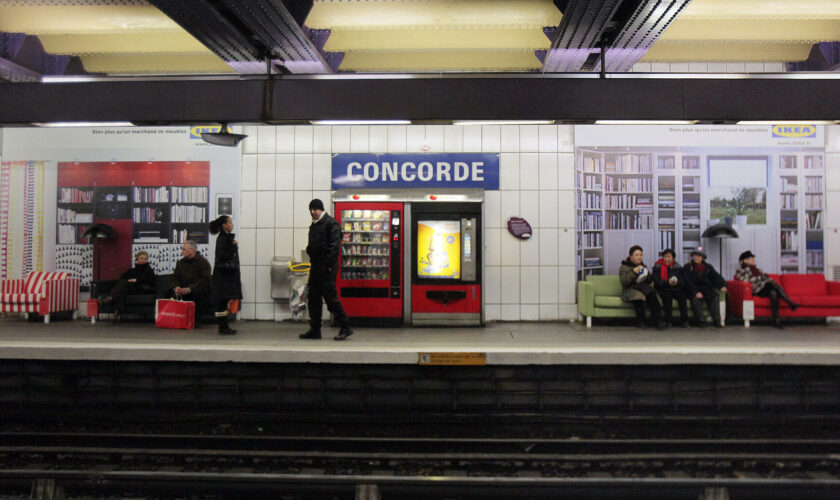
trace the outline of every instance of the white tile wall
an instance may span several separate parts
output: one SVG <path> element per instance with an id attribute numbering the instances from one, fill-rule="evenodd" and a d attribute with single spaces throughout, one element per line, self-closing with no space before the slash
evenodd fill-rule
<path id="1" fill-rule="evenodd" d="M 288 306 L 271 300 L 269 264 L 272 256 L 284 255 L 299 259 L 301 250 L 306 246 L 309 222 L 308 203 L 315 196 L 329 204 L 331 179 L 331 154 L 352 152 L 391 153 L 418 152 L 425 148 L 432 152 L 481 152 L 500 153 L 500 190 L 485 192 L 485 318 L 490 321 L 557 321 L 575 317 L 574 292 L 574 135 L 572 126 L 482 126 L 387 126 L 244 126 L 244 132 L 250 136 L 243 144 L 241 214 L 238 223 L 244 299 L 241 317 L 245 319 L 283 320 L 290 317 Z M 508 233 L 504 223 L 510 216 L 522 216 L 531 223 L 535 233 L 530 240 L 520 241 Z"/>

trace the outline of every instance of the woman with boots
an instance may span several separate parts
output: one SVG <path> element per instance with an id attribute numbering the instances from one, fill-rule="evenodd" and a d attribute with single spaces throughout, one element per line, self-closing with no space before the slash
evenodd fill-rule
<path id="1" fill-rule="evenodd" d="M 212 278 L 212 287 L 215 306 L 215 315 L 219 328 L 218 333 L 224 335 L 236 334 L 236 330 L 231 329 L 228 322 L 228 308 L 230 300 L 242 299 L 238 246 L 233 233 L 233 221 L 230 216 L 222 215 L 210 223 L 210 234 L 218 234 L 216 241 L 215 254 L 215 261 Z"/>
<path id="2" fill-rule="evenodd" d="M 114 309 L 115 317 L 119 317 L 120 311 L 123 306 L 123 300 L 126 295 L 133 294 L 155 293 L 156 276 L 149 262 L 149 254 L 145 250 L 141 250 L 135 253 L 135 266 L 122 274 L 119 280 L 106 297 L 97 298 L 100 305 L 114 304 Z"/>
<path id="3" fill-rule="evenodd" d="M 647 325 L 651 327 L 659 327 L 659 321 L 660 313 L 658 296 L 652 286 L 653 279 L 649 269 L 643 262 L 643 251 L 640 246 L 634 245 L 629 250 L 629 257 L 620 264 L 619 275 L 620 281 L 623 288 L 622 300 L 633 303 L 639 327 L 645 327 L 645 305 L 646 303 L 651 314 Z"/>
<path id="4" fill-rule="evenodd" d="M 675 260 L 675 252 L 671 249 L 666 249 L 661 252 L 661 257 L 656 263 L 652 272 L 655 289 L 661 298 L 664 308 L 666 328 L 670 328 L 672 324 L 673 308 L 673 300 L 677 301 L 680 314 L 680 326 L 684 328 L 688 327 L 687 306 L 687 298 L 685 290 L 685 280 L 682 274 L 682 269 Z"/>
<path id="5" fill-rule="evenodd" d="M 692 261 L 684 266 L 683 274 L 686 279 L 687 288 L 697 326 L 705 327 L 702 305 L 704 301 L 710 313 L 715 327 L 722 328 L 720 307 L 717 290 L 727 293 L 726 281 L 706 260 L 707 256 L 701 246 L 691 252 Z"/>
<path id="6" fill-rule="evenodd" d="M 749 282 L 752 286 L 752 292 L 754 296 L 769 297 L 774 326 L 780 329 L 784 328 L 778 316 L 779 310 L 779 299 L 785 300 L 792 312 L 799 307 L 799 304 L 792 301 L 786 293 L 781 285 L 760 270 L 755 264 L 755 255 L 749 250 L 742 253 L 739 257 L 739 262 L 741 266 L 736 273 L 736 280 Z"/>

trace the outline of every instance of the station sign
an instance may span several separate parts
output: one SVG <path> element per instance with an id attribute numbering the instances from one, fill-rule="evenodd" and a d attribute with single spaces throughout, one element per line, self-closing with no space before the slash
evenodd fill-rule
<path id="1" fill-rule="evenodd" d="M 478 188 L 488 190 L 499 190 L 499 153 L 385 154 L 366 154 L 335 154 L 332 158 L 332 189 L 357 188 Z"/>

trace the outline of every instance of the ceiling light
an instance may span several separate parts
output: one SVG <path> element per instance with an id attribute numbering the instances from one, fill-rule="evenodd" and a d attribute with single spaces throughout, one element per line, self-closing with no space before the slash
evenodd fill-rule
<path id="1" fill-rule="evenodd" d="M 48 122 L 40 123 L 36 122 L 32 124 L 39 127 L 120 127 L 133 126 L 133 123 L 129 122 Z"/>
<path id="2" fill-rule="evenodd" d="M 455 120 L 452 125 L 552 125 L 556 122 L 553 120 Z"/>
<path id="3" fill-rule="evenodd" d="M 222 123 L 219 132 L 205 132 L 201 133 L 202 140 L 208 143 L 215 145 L 229 147 L 235 147 L 243 140 L 249 136 L 242 134 L 235 134 L 230 132 L 227 124 Z"/>
<path id="4" fill-rule="evenodd" d="M 698 123 L 698 120 L 596 120 L 595 125 L 689 125 Z"/>
<path id="5" fill-rule="evenodd" d="M 411 124 L 411 120 L 314 120 L 309 123 L 316 125 L 407 125 Z"/>
<path id="6" fill-rule="evenodd" d="M 810 121 L 804 120 L 786 120 L 772 121 L 763 120 L 759 121 L 738 121 L 737 125 L 831 125 L 837 123 L 836 121 L 826 120 L 814 120 Z"/>

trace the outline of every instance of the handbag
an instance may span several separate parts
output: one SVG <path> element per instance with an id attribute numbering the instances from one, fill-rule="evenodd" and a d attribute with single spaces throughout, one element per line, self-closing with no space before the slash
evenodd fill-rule
<path id="1" fill-rule="evenodd" d="M 176 295 L 175 299 L 160 299 L 156 300 L 155 309 L 155 324 L 157 328 L 180 329 L 185 329 L 189 330 L 194 329 L 195 323 L 195 303 L 191 301 L 185 301 L 181 300 L 179 295 Z"/>
<path id="2" fill-rule="evenodd" d="M 231 314 L 236 314 L 239 312 L 240 308 L 240 299 L 231 299 L 228 303 L 228 313 Z"/>

